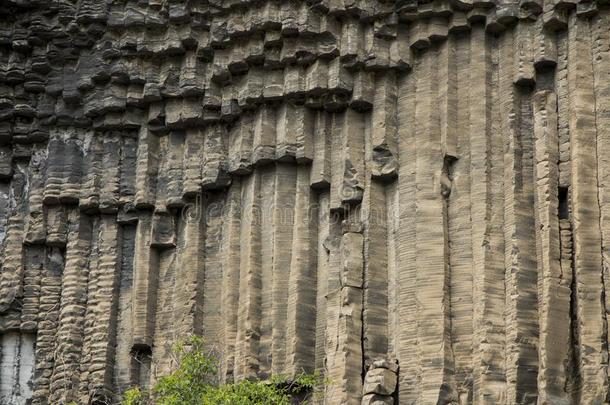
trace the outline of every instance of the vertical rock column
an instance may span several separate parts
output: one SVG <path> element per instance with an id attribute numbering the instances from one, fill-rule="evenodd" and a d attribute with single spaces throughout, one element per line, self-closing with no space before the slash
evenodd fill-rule
<path id="1" fill-rule="evenodd" d="M 365 189 L 362 207 L 365 220 L 363 229 L 364 237 L 364 252 L 369 258 L 364 264 L 364 286 L 363 331 L 363 344 L 365 364 L 369 364 L 376 358 L 385 356 L 388 351 L 388 333 L 389 329 L 388 296 L 389 292 L 388 281 L 388 268 L 387 235 L 388 229 L 387 220 L 385 184 L 372 179 Z"/>
<path id="2" fill-rule="evenodd" d="M 472 240 L 473 262 L 473 295 L 475 299 L 473 317 L 473 401 L 477 403 L 498 403 L 504 400 L 506 382 L 504 364 L 505 337 L 504 318 L 504 249 L 502 236 L 502 186 L 503 168 L 501 154 L 501 135 L 497 127 L 492 128 L 492 90 L 497 81 L 491 77 L 491 43 L 486 37 L 483 26 L 477 25 L 472 27 L 471 44 L 470 130 L 471 160 L 470 166 L 471 184 Z"/>
<path id="3" fill-rule="evenodd" d="M 448 231 L 450 235 L 450 280 L 451 340 L 453 348 L 455 367 L 455 377 L 460 403 L 464 404 L 471 400 L 472 391 L 473 317 L 473 251 L 471 225 L 471 188 L 470 165 L 471 157 L 469 129 L 470 122 L 469 109 L 470 82 L 469 77 L 470 42 L 468 36 L 456 38 L 454 66 L 456 82 L 455 97 L 455 122 L 447 121 L 448 127 L 454 127 L 454 132 L 447 128 L 447 134 L 453 133 L 456 138 L 458 160 L 452 163 L 452 179 L 451 192 L 448 199 L 447 220 Z M 450 138 L 448 148 L 452 143 Z"/>
<path id="4" fill-rule="evenodd" d="M 537 264 L 536 253 L 533 172 L 532 117 L 530 91 L 521 83 L 528 83 L 533 79 L 529 70 L 529 31 L 521 29 L 506 34 L 498 43 L 499 64 L 498 75 L 499 98 L 502 102 L 498 114 L 500 118 L 500 129 L 503 135 L 504 217 L 504 259 L 506 299 L 505 321 L 506 325 L 506 366 L 507 394 L 509 402 L 527 402 L 536 399 L 536 376 L 538 360 Z"/>
<path id="5" fill-rule="evenodd" d="M 318 111 L 315 116 L 314 123 L 313 152 L 314 158 L 311 166 L 310 181 L 313 188 L 328 188 L 331 180 L 331 147 L 332 143 L 331 130 L 332 122 L 331 115 L 324 111 Z"/>
<path id="6" fill-rule="evenodd" d="M 223 272 L 222 261 L 224 257 L 222 250 L 222 212 L 225 208 L 225 193 L 217 192 L 209 192 L 204 199 L 201 215 L 201 221 L 200 232 L 205 233 L 205 240 L 202 235 L 197 238 L 193 234 L 185 240 L 186 245 L 185 249 L 189 249 L 193 255 L 198 253 L 199 265 L 191 268 L 189 279 L 194 280 L 195 276 L 199 276 L 199 283 L 193 281 L 188 291 L 195 292 L 198 297 L 194 300 L 202 305 L 201 312 L 202 324 L 196 326 L 197 330 L 202 327 L 201 332 L 208 348 L 218 355 L 222 352 L 222 346 L 224 339 L 224 320 L 222 316 L 222 292 Z M 180 283 L 180 276 L 176 281 Z M 203 243 L 205 248 L 201 249 Z"/>
<path id="7" fill-rule="evenodd" d="M 559 184 L 559 172 L 557 164 L 559 157 L 557 126 L 557 98 L 555 92 L 550 90 L 540 90 L 533 97 L 534 116 L 536 195 L 537 220 L 539 224 L 538 236 L 540 247 L 539 277 L 541 297 L 540 301 L 540 327 L 538 388 L 539 398 L 543 403 L 564 404 L 570 403 L 564 388 L 566 384 L 570 321 L 570 294 L 571 272 L 563 273 L 561 263 L 560 225 L 558 188 Z"/>
<path id="8" fill-rule="evenodd" d="M 410 281 L 416 283 L 415 299 L 416 303 L 417 349 L 417 382 L 420 387 L 418 403 L 428 403 L 449 402 L 454 400 L 455 392 L 450 381 L 453 377 L 453 362 L 450 338 L 448 277 L 449 267 L 449 256 L 447 226 L 447 201 L 451 188 L 447 164 L 451 158 L 444 156 L 441 138 L 439 109 L 434 105 L 438 97 L 439 86 L 436 66 L 439 61 L 439 49 L 430 49 L 422 56 L 416 77 L 416 89 L 417 103 L 415 107 L 416 191 L 415 197 L 416 229 L 415 248 L 416 278 Z"/>
<path id="9" fill-rule="evenodd" d="M 570 137 L 572 200 L 573 213 L 572 217 L 574 244 L 574 261 L 577 304 L 577 353 L 581 382 L 579 400 L 583 403 L 603 403 L 608 392 L 608 383 L 606 371 L 608 364 L 608 357 L 603 303 L 601 242 L 600 221 L 600 209 L 598 197 L 598 189 L 596 138 L 596 126 L 594 104 L 595 100 L 590 45 L 591 47 L 589 22 L 572 14 L 570 21 L 568 56 L 568 76 L 570 116 L 569 125 Z"/>
<path id="10" fill-rule="evenodd" d="M 261 303 L 260 310 L 261 317 L 260 322 L 260 337 L 258 353 L 260 363 L 259 378 L 265 379 L 272 375 L 272 363 L 282 364 L 283 360 L 274 358 L 275 353 L 280 356 L 278 349 L 283 343 L 273 341 L 274 321 L 278 321 L 278 316 L 274 317 L 273 313 L 276 302 L 273 295 L 273 288 L 276 271 L 281 274 L 286 271 L 287 267 L 277 268 L 273 265 L 281 263 L 279 259 L 285 255 L 289 257 L 291 253 L 289 248 L 281 253 L 275 251 L 276 243 L 282 239 L 282 232 L 286 227 L 276 226 L 275 216 L 281 209 L 274 205 L 278 199 L 274 197 L 278 190 L 276 181 L 280 180 L 276 173 L 275 165 L 265 165 L 258 168 L 260 175 L 260 195 L 257 210 L 260 214 L 260 223 L 261 247 L 257 253 L 260 257 L 261 273 L 260 296 Z M 286 189 L 278 193 L 280 196 L 285 193 Z M 271 348 L 275 344 L 276 352 Z M 292 188 L 294 183 L 292 181 L 289 188 Z M 277 248 L 283 244 L 278 243 Z M 283 186 L 287 185 L 285 180 Z"/>
<path id="11" fill-rule="evenodd" d="M 386 194 L 387 183 L 396 179 L 398 166 L 397 113 L 397 88 L 394 73 L 378 74 L 375 83 L 375 101 L 370 119 L 366 121 L 365 142 L 365 160 L 372 163 L 367 166 L 366 186 L 364 192 L 362 207 L 364 246 L 365 261 L 364 270 L 363 345 L 365 363 L 369 364 L 373 359 L 384 356 L 388 353 L 389 327 L 389 297 L 395 290 L 390 290 L 390 274 L 388 256 L 388 220 Z"/>
<path id="12" fill-rule="evenodd" d="M 148 356 L 151 352 L 154 329 L 156 300 L 158 281 L 158 252 L 151 248 L 152 216 L 151 211 L 140 211 L 136 232 L 134 260 L 134 276 L 132 294 L 132 317 L 133 321 L 131 342 L 132 358 L 132 382 L 137 383 L 143 383 L 142 376 L 142 356 Z"/>
<path id="13" fill-rule="evenodd" d="M 315 327 L 317 282 L 316 268 L 317 250 L 317 226 L 318 212 L 314 203 L 315 196 L 310 188 L 309 167 L 300 164 L 297 168 L 296 191 L 296 199 L 294 207 L 294 235 L 291 248 L 292 252 L 290 267 L 287 307 L 286 336 L 286 365 L 285 370 L 289 377 L 293 378 L 302 373 L 312 373 L 314 366 L 316 339 Z"/>
<path id="14" fill-rule="evenodd" d="M 317 280 L 316 315 L 316 325 L 315 370 L 321 374 L 325 372 L 327 329 L 328 303 L 327 298 L 329 290 L 330 281 L 328 276 L 329 272 L 328 266 L 330 253 L 330 249 L 327 244 L 330 232 L 329 197 L 328 190 L 318 194 L 317 202 L 318 208 L 317 257 L 317 268 L 316 276 Z"/>
<path id="15" fill-rule="evenodd" d="M 38 405 L 45 405 L 49 403 L 50 383 L 54 365 L 54 353 L 59 314 L 62 280 L 65 257 L 63 251 L 57 247 L 48 247 L 45 264 L 42 270 L 41 287 L 40 312 L 36 339 L 35 352 L 36 363 L 35 368 L 33 404 Z"/>
<path id="16" fill-rule="evenodd" d="M 22 331 L 35 332 L 39 317 L 41 272 L 44 265 L 45 250 L 43 246 L 37 245 L 26 247 L 25 251 L 24 260 L 25 271 L 24 278 L 24 294 L 21 318 L 21 325 L 20 327 Z"/>
<path id="17" fill-rule="evenodd" d="M 359 404 L 361 400 L 362 384 L 362 349 L 361 345 L 363 292 L 363 237 L 358 228 L 357 224 L 349 224 L 347 231 L 342 235 L 340 248 L 342 268 L 339 301 L 338 325 L 336 347 L 334 352 L 329 353 L 328 364 L 328 376 L 333 383 L 327 388 L 326 397 L 330 404 Z"/>
<path id="18" fill-rule="evenodd" d="M 23 276 L 24 272 L 23 261 L 23 246 L 25 221 L 25 211 L 27 207 L 25 203 L 26 192 L 28 185 L 28 179 L 26 171 L 26 167 L 20 165 L 15 172 L 14 176 L 11 183 L 11 190 L 9 194 L 9 201 L 10 213 L 8 217 L 4 242 L 0 247 L 0 257 L 1 261 L 0 270 L 0 312 L 7 311 L 15 299 L 22 296 L 23 292 Z"/>
<path id="19" fill-rule="evenodd" d="M 294 165 L 278 163 L 275 169 L 275 185 L 272 205 L 273 211 L 268 213 L 273 217 L 265 220 L 272 221 L 273 229 L 272 280 L 271 296 L 272 316 L 272 331 L 271 342 L 272 374 L 283 374 L 286 366 L 287 342 L 286 330 L 288 313 L 286 304 L 290 298 L 290 280 L 293 238 L 295 233 L 293 227 L 297 225 L 294 214 L 296 173 Z"/>
<path id="20" fill-rule="evenodd" d="M 397 104 L 398 116 L 398 134 L 401 147 L 398 183 L 398 207 L 399 223 L 396 238 L 396 265 L 398 276 L 398 294 L 397 303 L 400 326 L 397 330 L 396 344 L 401 370 L 399 377 L 399 400 L 408 403 L 415 403 L 417 399 L 418 386 L 416 382 L 417 365 L 415 361 L 417 340 L 415 285 L 413 281 L 416 277 L 416 260 L 415 241 L 416 237 L 415 204 L 416 186 L 415 182 L 416 166 L 416 148 L 412 147 L 415 142 L 415 108 L 416 100 L 412 95 L 415 88 L 415 82 L 414 75 L 409 75 L 399 81 L 399 91 Z"/>
<path id="21" fill-rule="evenodd" d="M 330 376 L 337 362 L 336 354 L 340 335 L 339 330 L 339 322 L 341 307 L 341 285 L 342 287 L 341 275 L 343 271 L 341 247 L 342 234 L 342 228 L 341 224 L 342 216 L 339 212 L 325 211 L 330 213 L 328 227 L 328 233 L 322 245 L 328 253 L 325 265 L 321 270 L 327 272 L 327 285 L 320 288 L 327 288 L 327 292 L 325 295 L 325 337 L 324 341 L 325 349 L 325 356 L 323 360 L 325 367 L 325 376 Z M 332 387 L 328 388 L 325 397 L 338 391 L 339 382 L 333 382 Z M 324 196 L 325 200 L 328 196 L 328 206 L 321 209 L 325 210 L 330 209 L 330 193 Z"/>
<path id="22" fill-rule="evenodd" d="M 240 280 L 240 233 L 241 211 L 241 180 L 236 178 L 227 192 L 226 201 L 223 212 L 222 245 L 221 249 L 224 256 L 222 264 L 223 271 L 222 290 L 222 318 L 224 323 L 222 357 L 220 366 L 221 380 L 225 382 L 232 382 L 235 374 L 236 341 L 238 325 L 239 286 Z"/>
<path id="23" fill-rule="evenodd" d="M 610 21 L 610 15 L 606 13 L 601 13 L 592 20 L 591 28 L 593 49 L 592 55 L 595 85 L 597 144 L 597 150 L 599 183 L 600 224 L 602 239 L 603 276 L 605 307 L 604 312 L 606 328 L 606 347 L 610 351 L 610 324 L 608 320 L 610 316 L 610 155 L 606 152 L 610 146 L 610 32 L 608 28 Z M 610 379 L 610 364 L 607 368 L 608 379 Z M 610 391 L 605 400 L 610 402 Z"/>
<path id="24" fill-rule="evenodd" d="M 565 363 L 566 375 L 565 389 L 568 401 L 576 402 L 578 393 L 578 362 L 575 352 L 576 327 L 577 323 L 575 313 L 576 304 L 573 259 L 573 237 L 571 217 L 573 209 L 571 202 L 571 167 L 570 112 L 568 73 L 568 58 L 569 54 L 568 43 L 568 32 L 556 32 L 557 54 L 557 66 L 555 70 L 554 87 L 557 97 L 557 131 L 559 147 L 558 176 L 559 180 L 558 201 L 559 205 L 558 212 L 560 231 L 561 272 L 568 286 L 569 312 L 567 359 Z"/>
<path id="25" fill-rule="evenodd" d="M 256 378 L 260 369 L 259 348 L 261 333 L 261 259 L 260 255 L 261 247 L 261 224 L 260 189 L 261 177 L 258 168 L 253 173 L 242 181 L 242 216 L 240 238 L 240 260 L 239 305 L 238 309 L 236 349 L 235 360 L 235 379 L 249 379 Z"/>
<path id="26" fill-rule="evenodd" d="M 117 310 L 116 343 L 116 347 L 114 363 L 114 371 L 113 375 L 114 381 L 115 394 L 120 395 L 131 386 L 131 372 L 130 368 L 131 358 L 131 342 L 129 336 L 131 336 L 133 324 L 131 307 L 133 306 L 132 297 L 134 270 L 133 266 L 135 247 L 136 225 L 132 223 L 121 225 L 122 229 L 121 257 L 120 276 L 117 288 L 118 300 Z"/>
<path id="27" fill-rule="evenodd" d="M 79 376 L 78 370 L 82 360 L 85 322 L 85 315 L 88 303 L 87 294 L 87 286 L 89 278 L 89 263 L 92 235 L 92 223 L 88 217 L 80 214 L 77 210 L 71 209 L 68 216 L 68 242 L 66 248 L 66 261 L 62 283 L 61 306 L 57 335 L 57 344 L 55 352 L 54 366 L 50 389 L 51 389 L 50 402 L 69 402 L 77 399 Z M 78 376 L 76 380 L 73 376 Z"/>
<path id="28" fill-rule="evenodd" d="M 24 263 L 23 301 L 21 315 L 21 331 L 36 332 L 40 314 L 41 284 L 42 272 L 46 254 L 45 246 L 46 234 L 44 212 L 42 202 L 44 183 L 44 168 L 46 157 L 44 149 L 37 149 L 30 160 L 29 168 L 30 172 L 29 199 L 30 203 L 28 219 L 25 230 L 24 242 L 25 246 Z"/>
<path id="29" fill-rule="evenodd" d="M 113 376 L 116 348 L 117 313 L 119 302 L 119 286 L 122 251 L 121 250 L 122 239 L 121 228 L 117 221 L 116 215 L 109 214 L 100 216 L 97 246 L 99 250 L 99 258 L 97 264 L 97 269 L 91 269 L 96 280 L 90 280 L 88 290 L 87 313 L 85 328 L 86 343 L 84 353 L 87 361 L 83 361 L 85 367 L 81 367 L 82 379 L 81 393 L 85 395 L 84 399 L 90 399 L 103 401 L 112 399 L 113 383 Z"/>
<path id="30" fill-rule="evenodd" d="M 154 306 L 154 323 L 152 349 L 151 386 L 155 384 L 159 377 L 171 373 L 176 365 L 175 360 L 171 355 L 172 345 L 180 339 L 179 319 L 175 316 L 183 309 L 177 310 L 177 295 L 183 292 L 176 289 L 177 285 L 178 252 L 181 248 L 181 242 L 178 237 L 184 228 L 185 224 L 174 211 L 168 212 L 158 210 L 153 216 L 153 223 L 151 235 L 151 250 L 155 251 L 158 258 L 157 266 L 151 269 L 158 277 L 157 289 Z"/>
<path id="31" fill-rule="evenodd" d="M 159 138 L 155 135 L 151 133 L 146 125 L 142 125 L 139 134 L 136 161 L 135 186 L 136 190 L 134 200 L 135 206 L 139 208 L 146 208 L 154 206 L 156 191 L 156 178 L 159 168 L 159 152 L 160 148 L 159 143 Z"/>

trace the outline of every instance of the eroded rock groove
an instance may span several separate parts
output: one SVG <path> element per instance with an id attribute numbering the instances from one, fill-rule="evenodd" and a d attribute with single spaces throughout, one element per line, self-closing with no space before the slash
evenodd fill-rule
<path id="1" fill-rule="evenodd" d="M 115 403 L 131 385 L 149 386 L 175 366 L 169 354 L 173 343 L 193 333 L 202 335 L 219 362 L 219 382 L 318 371 L 330 380 L 319 399 L 326 404 L 610 404 L 609 362 L 610 250 L 610 9 L 603 1 L 444 1 L 420 2 L 369 0 L 200 0 L 4 0 L 0 10 L 0 402 L 20 404 Z"/>

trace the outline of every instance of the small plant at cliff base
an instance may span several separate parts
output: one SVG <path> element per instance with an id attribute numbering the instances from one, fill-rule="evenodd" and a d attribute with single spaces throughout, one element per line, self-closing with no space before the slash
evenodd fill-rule
<path id="1" fill-rule="evenodd" d="M 178 363 L 177 370 L 166 376 L 161 376 L 156 384 L 149 393 L 136 387 L 125 392 L 122 405 L 146 405 L 150 404 L 163 405 L 286 405 L 306 402 L 315 388 L 323 384 L 318 374 L 303 374 L 291 382 L 285 378 L 276 376 L 269 381 L 252 381 L 244 380 L 236 383 L 219 385 L 213 383 L 218 370 L 217 361 L 211 357 L 205 352 L 203 338 L 193 335 L 186 343 L 182 342 L 175 345 L 173 352 L 176 356 Z"/>
<path id="2" fill-rule="evenodd" d="M 126 391 L 123 398 L 122 405 L 142 405 L 146 404 L 147 400 L 146 394 L 139 387 L 135 387 Z"/>

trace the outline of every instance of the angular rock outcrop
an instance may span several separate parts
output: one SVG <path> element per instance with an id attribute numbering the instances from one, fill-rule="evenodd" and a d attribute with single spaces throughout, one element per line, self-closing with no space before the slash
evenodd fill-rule
<path id="1" fill-rule="evenodd" d="M 169 354 L 173 343 L 192 333 L 201 334 L 220 361 L 219 378 L 223 382 L 318 371 L 330 381 L 320 396 L 328 404 L 609 404 L 610 218 L 610 11 L 605 1 L 531 1 L 247 0 L 3 0 L 0 11 L 0 402 L 17 404 L 114 403 L 132 385 L 149 386 L 174 367 Z"/>

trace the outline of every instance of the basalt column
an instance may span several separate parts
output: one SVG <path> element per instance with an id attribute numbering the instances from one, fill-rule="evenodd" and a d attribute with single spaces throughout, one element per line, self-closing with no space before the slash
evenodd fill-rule
<path id="1" fill-rule="evenodd" d="M 57 0 L 0 0 L 0 404 L 118 404 L 124 391 L 135 386 L 148 388 L 176 368 L 171 346 L 195 333 L 219 361 L 217 381 L 226 383 L 318 372 L 327 383 L 316 389 L 314 403 L 340 404 L 610 404 L 610 157 L 610 7 L 600 0 L 506 1 L 258 0 Z"/>

